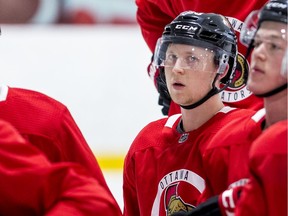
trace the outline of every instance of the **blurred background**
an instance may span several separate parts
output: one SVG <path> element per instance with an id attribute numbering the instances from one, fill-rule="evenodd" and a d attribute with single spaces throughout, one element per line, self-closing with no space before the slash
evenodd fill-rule
<path id="1" fill-rule="evenodd" d="M 151 54 L 142 37 L 139 27 L 136 22 L 136 6 L 134 0 L 8 0 L 0 0 L 0 24 L 2 33 L 0 39 L 1 84 L 5 84 L 10 86 L 26 88 L 42 92 L 58 100 L 66 105 L 70 111 L 98 160 L 110 187 L 121 207 L 123 206 L 122 195 L 122 181 L 123 161 L 131 143 L 137 134 L 147 123 L 162 117 L 161 107 L 157 106 L 158 96 L 155 88 L 146 71 L 147 66 L 150 61 Z"/>
<path id="2" fill-rule="evenodd" d="M 8 0 L 0 0 L 0 19 L 1 23 L 10 23 L 17 24 L 21 23 L 46 24 L 136 24 L 135 16 L 136 6 L 134 0 L 104 0 L 106 1 L 98 0 Z"/>

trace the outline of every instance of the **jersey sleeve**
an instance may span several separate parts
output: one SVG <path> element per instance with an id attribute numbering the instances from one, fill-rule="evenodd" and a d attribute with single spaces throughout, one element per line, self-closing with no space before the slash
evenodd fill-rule
<path id="1" fill-rule="evenodd" d="M 124 214 L 125 216 L 132 215 L 140 215 L 140 212 L 138 203 L 136 187 L 135 182 L 136 184 L 135 173 L 135 168 L 134 159 L 131 155 L 127 155 L 125 159 L 124 166 L 123 186 L 124 207 Z"/>
<path id="2" fill-rule="evenodd" d="M 69 110 L 66 108 L 62 114 L 57 136 L 56 140 L 59 144 L 61 153 L 65 161 L 78 163 L 87 168 L 91 174 L 93 176 L 101 182 L 101 184 L 106 185 L 103 174 L 96 159 L 94 154 L 85 139 L 83 135 L 72 116 Z"/>
<path id="3" fill-rule="evenodd" d="M 98 163 L 97 159 L 86 141 L 83 135 L 72 116 L 67 108 L 65 109 L 62 116 L 61 127 L 58 131 L 62 133 L 59 136 L 59 140 L 62 146 L 60 149 L 65 158 L 66 156 L 68 162 L 75 162 L 86 168 L 89 172 L 107 191 L 114 200 L 114 205 L 118 207 L 118 205 L 114 197 L 107 184 L 101 169 Z M 121 211 L 119 207 L 119 212 Z"/>
<path id="4" fill-rule="evenodd" d="M 151 51 L 153 54 L 155 47 L 156 43 L 159 37 L 161 37 L 164 27 L 176 17 L 170 15 L 162 11 L 159 6 L 151 1 L 141 0 L 136 0 L 137 10 L 136 15 L 137 21 L 140 26 L 143 38 Z"/>
<path id="5" fill-rule="evenodd" d="M 94 178 L 87 173 L 86 170 L 79 165 L 70 163 L 55 163 L 51 164 L 45 156 L 35 147 L 26 142 L 16 131 L 10 124 L 0 121 L 0 183 L 2 186 L 0 189 L 1 196 L 0 203 L 1 214 L 6 215 L 64 215 L 97 215 L 121 215 L 114 203 L 113 199 L 103 186 Z"/>

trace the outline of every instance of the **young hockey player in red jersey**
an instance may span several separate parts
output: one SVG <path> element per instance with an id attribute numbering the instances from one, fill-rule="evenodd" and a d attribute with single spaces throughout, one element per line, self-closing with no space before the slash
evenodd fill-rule
<path id="1" fill-rule="evenodd" d="M 50 163 L 41 151 L 23 139 L 16 130 L 7 122 L 0 120 L 0 192 L 1 196 L 0 201 L 0 215 L 20 215 L 24 216 L 39 215 L 53 216 L 57 215 L 74 216 L 90 216 L 99 215 L 112 216 L 119 215 L 119 209 L 115 205 L 115 201 L 107 189 L 87 172 L 84 168 L 77 164 L 60 162 L 58 163 Z"/>
<path id="2" fill-rule="evenodd" d="M 262 134 L 258 124 L 257 128 L 242 127 L 237 134 L 233 127 L 237 127 L 237 121 L 233 121 L 218 134 L 214 137 L 214 141 L 219 144 L 218 149 L 216 144 L 211 142 L 214 147 L 214 152 L 207 156 L 214 156 L 210 161 L 210 166 L 206 166 L 209 171 L 217 166 L 223 166 L 214 171 L 214 176 L 210 175 L 210 182 L 214 182 L 214 177 L 220 179 L 215 174 L 222 175 L 222 170 L 226 172 L 223 179 L 225 185 L 230 176 L 238 177 L 238 182 L 231 185 L 230 189 L 226 190 L 218 197 L 216 196 L 201 204 L 194 210 L 187 214 L 177 214 L 194 216 L 203 215 L 219 215 L 234 215 L 234 210 L 236 215 L 242 215 L 246 216 L 255 215 L 287 215 L 287 0 L 270 0 L 260 11 L 252 12 L 245 22 L 245 28 L 242 29 L 241 36 L 242 41 L 249 45 L 249 50 L 253 49 L 251 57 L 251 70 L 248 81 L 248 86 L 255 95 L 264 98 L 264 106 L 266 113 L 265 118 L 262 122 Z M 221 136 L 225 129 L 229 129 L 228 133 L 235 131 L 231 135 Z M 214 185 L 222 183 L 218 180 Z M 224 143 L 230 139 L 230 143 Z M 242 180 L 247 177 L 246 181 Z M 248 182 L 247 184 L 240 184 Z"/>
<path id="3" fill-rule="evenodd" d="M 255 112 L 251 110 L 243 110 L 223 106 L 219 93 L 224 89 L 220 87 L 220 79 L 226 78 L 226 86 L 233 80 L 237 53 L 237 45 L 235 32 L 229 22 L 224 16 L 212 13 L 207 14 L 188 11 L 182 13 L 174 20 L 166 26 L 161 38 L 159 38 L 154 58 L 154 64 L 161 70 L 162 85 L 166 86 L 174 102 L 181 106 L 181 113 L 152 122 L 142 129 L 133 142 L 125 159 L 123 188 L 124 200 L 124 215 L 131 216 L 139 215 L 143 216 L 154 215 L 164 216 L 180 211 L 187 211 L 195 207 L 197 200 L 206 185 L 203 178 L 202 153 L 210 139 L 225 125 L 233 119 L 240 118 L 246 114 Z"/>
<path id="4" fill-rule="evenodd" d="M 137 10 L 137 20 L 142 32 L 143 37 L 152 53 L 154 53 L 157 39 L 161 36 L 164 26 L 172 21 L 181 11 L 192 10 L 197 12 L 218 13 L 227 16 L 238 36 L 239 34 L 244 20 L 251 11 L 261 8 L 268 0 L 260 0 L 234 1 L 232 2 L 227 0 L 213 1 L 189 0 L 180 0 L 176 1 L 168 0 L 136 0 Z M 248 108 L 255 110 L 258 110 L 263 107 L 263 100 L 252 95 L 250 91 L 247 89 L 246 84 L 249 68 L 249 63 L 244 56 L 246 49 L 241 43 L 238 43 L 239 50 L 239 54 L 237 58 L 237 66 L 233 83 L 221 93 L 222 101 L 226 104 L 233 107 Z M 179 106 L 172 101 L 170 97 L 165 94 L 166 89 L 161 84 L 161 80 L 159 83 L 159 71 L 150 66 L 148 68 L 148 72 L 150 76 L 154 81 L 156 87 L 159 93 L 159 99 L 158 103 L 163 106 L 162 112 L 166 115 L 170 115 L 181 112 Z"/>

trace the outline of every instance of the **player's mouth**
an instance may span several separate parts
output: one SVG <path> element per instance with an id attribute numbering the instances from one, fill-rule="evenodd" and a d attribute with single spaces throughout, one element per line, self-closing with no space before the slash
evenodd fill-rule
<path id="1" fill-rule="evenodd" d="M 179 82 L 174 82 L 172 85 L 174 89 L 179 90 L 183 89 L 185 86 L 185 85 Z"/>
<path id="2" fill-rule="evenodd" d="M 254 66 L 252 66 L 251 69 L 250 73 L 253 74 L 264 74 L 264 70 L 263 70 L 259 67 L 256 65 Z"/>

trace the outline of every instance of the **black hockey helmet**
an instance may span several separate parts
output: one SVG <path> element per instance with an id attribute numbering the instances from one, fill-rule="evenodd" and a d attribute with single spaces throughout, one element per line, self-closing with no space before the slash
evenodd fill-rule
<path id="1" fill-rule="evenodd" d="M 230 76 L 234 73 L 236 64 L 237 48 L 237 39 L 233 28 L 227 18 L 221 15 L 212 13 L 199 13 L 191 11 L 185 11 L 175 18 L 170 24 L 166 25 L 162 37 L 158 41 L 156 48 L 155 59 L 156 65 L 161 66 L 161 65 L 165 59 L 165 55 L 167 48 L 170 43 L 176 43 L 192 45 L 208 48 L 216 51 L 215 61 L 220 67 L 222 69 L 221 61 L 220 61 L 223 56 L 227 57 L 228 62 L 224 62 L 229 64 L 229 71 L 226 77 L 226 81 L 229 80 Z M 223 73 L 223 70 L 218 72 Z"/>
<path id="2" fill-rule="evenodd" d="M 238 52 L 237 47 L 237 38 L 233 28 L 227 18 L 219 14 L 211 13 L 199 13 L 192 11 L 185 11 L 179 15 L 169 24 L 165 26 L 162 37 L 158 39 L 155 50 L 153 64 L 160 69 L 160 75 L 162 75 L 163 82 L 165 82 L 164 71 L 166 52 L 170 43 L 183 44 L 206 48 L 213 51 L 214 55 L 214 61 L 216 65 L 219 65 L 216 77 L 213 83 L 212 89 L 205 98 L 195 105 L 198 106 L 207 100 L 207 99 L 225 89 L 232 81 L 236 66 L 236 61 Z M 225 77 L 220 80 L 224 85 L 221 89 L 217 89 L 214 84 L 218 76 L 226 71 L 227 65 L 229 66 L 228 72 Z M 188 109 L 193 108 L 196 106 L 189 106 Z"/>
<path id="3" fill-rule="evenodd" d="M 287 24 L 287 0 L 272 0 L 267 3 L 264 6 L 261 10 L 259 14 L 258 29 L 259 27 L 263 21 L 269 21 L 282 22 Z"/>
<path id="4" fill-rule="evenodd" d="M 240 42 L 244 45 L 248 47 L 249 47 L 253 39 L 255 34 L 261 25 L 263 21 L 270 21 L 286 23 L 287 25 L 287 6 L 288 0 L 270 0 L 259 10 L 253 11 L 249 14 L 245 21 L 241 31 L 240 38 Z M 247 57 L 250 53 L 252 51 L 248 49 L 249 53 L 246 54 Z M 253 48 L 252 46 L 250 49 Z"/>

